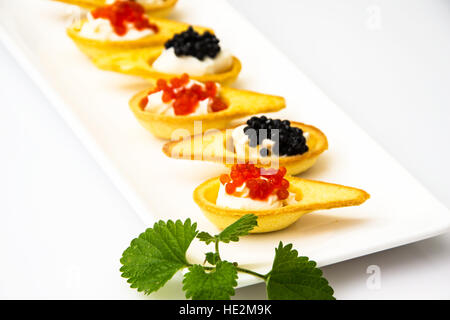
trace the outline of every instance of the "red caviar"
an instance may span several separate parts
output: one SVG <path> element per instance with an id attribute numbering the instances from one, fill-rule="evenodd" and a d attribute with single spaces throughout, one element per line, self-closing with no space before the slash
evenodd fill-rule
<path id="1" fill-rule="evenodd" d="M 157 80 L 156 88 L 148 93 L 150 94 L 163 91 L 162 100 L 165 103 L 173 102 L 172 105 L 173 106 L 175 115 L 187 115 L 192 113 L 197 109 L 199 102 L 209 98 L 211 101 L 209 107 L 212 112 L 217 112 L 228 108 L 227 104 L 218 96 L 218 90 L 216 84 L 213 82 L 206 82 L 203 86 L 199 84 L 194 84 L 188 87 L 184 87 L 189 83 L 189 74 L 184 74 L 178 78 L 177 77 L 173 78 L 168 81 L 161 79 Z M 144 109 L 148 102 L 148 98 L 146 97 L 140 101 L 140 107 Z"/>
<path id="2" fill-rule="evenodd" d="M 148 102 L 148 97 L 144 97 L 139 103 L 139 107 L 142 109 L 143 109 L 147 106 Z"/>
<path id="3" fill-rule="evenodd" d="M 113 27 L 114 31 L 117 35 L 122 36 L 127 33 L 127 24 L 132 23 L 137 30 L 151 29 L 156 33 L 158 29 L 157 25 L 151 23 L 145 13 L 144 7 L 138 3 L 133 1 L 117 1 L 112 4 L 94 9 L 91 13 L 94 19 L 101 18 L 108 19 Z"/>
<path id="4" fill-rule="evenodd" d="M 227 184 L 225 183 L 231 182 L 231 178 L 226 174 L 222 174 L 220 177 L 220 182 L 223 184 Z"/>
<path id="5" fill-rule="evenodd" d="M 285 167 L 281 167 L 277 170 L 272 168 L 270 169 L 258 168 L 253 164 L 237 164 L 233 166 L 229 175 L 224 174 L 220 176 L 220 181 L 225 187 L 225 191 L 229 194 L 233 194 L 236 190 L 236 188 L 241 186 L 246 182 L 246 186 L 249 190 L 249 197 L 254 200 L 266 200 L 271 194 L 276 194 L 279 200 L 286 200 L 289 196 L 289 181 L 284 178 L 286 171 Z"/>

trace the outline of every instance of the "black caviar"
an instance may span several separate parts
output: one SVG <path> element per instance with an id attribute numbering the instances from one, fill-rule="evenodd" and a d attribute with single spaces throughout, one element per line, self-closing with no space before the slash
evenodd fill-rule
<path id="1" fill-rule="evenodd" d="M 173 47 L 176 56 L 192 56 L 200 60 L 204 60 L 205 57 L 215 58 L 219 53 L 221 49 L 219 45 L 219 41 L 216 36 L 208 31 L 204 32 L 201 36 L 198 32 L 196 32 L 191 25 L 186 31 L 180 33 L 175 35 L 172 39 L 168 40 L 165 44 L 165 48 L 168 49 Z"/>
<path id="2" fill-rule="evenodd" d="M 255 147 L 262 143 L 264 139 L 269 139 L 275 142 L 271 150 L 273 154 L 281 156 L 285 155 L 289 156 L 300 155 L 308 151 L 308 147 L 302 129 L 296 127 L 292 127 L 290 121 L 286 120 L 273 119 L 269 119 L 265 116 L 257 117 L 256 116 L 251 118 L 247 121 L 247 125 L 244 129 L 244 133 L 249 137 L 249 147 Z M 261 148 L 260 153 L 263 157 L 268 156 L 269 149 L 265 148 Z"/>

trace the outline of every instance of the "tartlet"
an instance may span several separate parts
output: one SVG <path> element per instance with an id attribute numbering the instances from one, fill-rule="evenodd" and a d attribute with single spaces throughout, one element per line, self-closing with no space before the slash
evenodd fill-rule
<path id="1" fill-rule="evenodd" d="M 89 57 L 99 68 L 106 69 L 116 69 L 115 62 L 120 62 L 126 57 L 132 61 L 135 57 L 140 57 L 149 48 L 157 47 L 157 50 L 160 50 L 161 45 L 175 34 L 186 30 L 190 25 L 185 23 L 159 18 L 151 17 L 149 20 L 158 27 L 158 33 L 134 40 L 114 41 L 92 39 L 81 36 L 80 31 L 83 25 L 87 21 L 86 19 L 73 23 L 67 30 L 67 34 L 75 43 L 80 50 Z M 210 29 L 194 25 L 194 29 L 201 32 L 208 31 L 212 32 Z M 148 52 L 155 52 L 149 49 Z"/>
<path id="2" fill-rule="evenodd" d="M 164 50 L 164 46 L 158 47 L 141 49 L 125 52 L 121 52 L 105 56 L 94 60 L 94 63 L 100 68 L 106 70 L 113 71 L 125 74 L 137 76 L 153 81 L 156 79 L 170 79 L 181 74 L 167 73 L 161 72 L 153 68 L 152 65 Z M 233 62 L 231 68 L 220 73 L 203 75 L 202 76 L 190 75 L 192 79 L 202 82 L 212 81 L 213 82 L 217 82 L 223 85 L 228 85 L 235 81 L 239 74 L 242 68 L 240 60 L 236 57 L 233 57 Z"/>
<path id="3" fill-rule="evenodd" d="M 300 128 L 305 132 L 309 134 L 308 143 L 308 151 L 300 155 L 286 156 L 275 156 L 263 157 L 258 154 L 252 154 L 246 150 L 245 154 L 237 154 L 230 139 L 232 139 L 230 132 L 233 129 L 242 125 L 237 125 L 231 128 L 197 135 L 190 137 L 168 142 L 163 147 L 163 151 L 167 156 L 180 159 L 199 160 L 223 163 L 224 165 L 231 166 L 236 163 L 252 163 L 262 167 L 282 166 L 286 168 L 288 173 L 292 175 L 298 174 L 312 167 L 323 152 L 328 149 L 328 141 L 324 133 L 316 127 L 298 122 L 290 122 L 291 126 Z"/>
<path id="4" fill-rule="evenodd" d="M 215 82 L 226 85 L 234 81 L 240 73 L 241 67 L 240 60 L 221 47 L 220 42 L 216 35 L 208 30 L 203 32 L 190 27 L 187 29 L 174 35 L 159 47 L 147 48 L 130 52 L 121 52 L 107 56 L 96 61 L 97 65 L 101 68 L 131 75 L 134 75 L 149 79 L 169 79 L 184 74 L 188 74 L 191 79 L 203 82 Z"/>
<path id="5" fill-rule="evenodd" d="M 167 0 L 161 4 L 150 4 L 140 3 L 145 9 L 147 13 L 154 17 L 163 17 L 167 16 L 174 7 L 177 4 L 178 0 Z M 78 6 L 87 9 L 92 9 L 100 7 L 106 4 L 106 0 L 52 0 L 54 1 L 63 2 L 69 4 Z"/>
<path id="6" fill-rule="evenodd" d="M 263 210 L 234 209 L 215 205 L 221 183 L 218 176 L 206 181 L 196 188 L 193 195 L 194 200 L 201 209 L 207 218 L 220 229 L 225 228 L 243 216 L 250 213 L 255 214 L 258 218 L 258 226 L 250 232 L 253 233 L 262 233 L 275 231 L 283 229 L 294 223 L 305 214 L 313 211 L 343 207 L 360 205 L 370 198 L 369 194 L 363 190 L 355 188 L 334 184 L 298 178 L 290 176 L 285 177 L 289 182 L 289 192 L 295 193 L 295 197 L 298 202 L 295 204 L 290 204 L 279 208 Z"/>
<path id="7" fill-rule="evenodd" d="M 174 133 L 179 133 L 178 137 L 183 137 L 213 129 L 221 129 L 226 127 L 232 120 L 244 117 L 248 115 L 264 112 L 273 112 L 281 110 L 285 107 L 285 99 L 281 97 L 225 87 L 218 86 L 217 96 L 227 105 L 226 109 L 217 112 L 195 115 L 169 115 L 156 113 L 148 111 L 141 105 L 141 101 L 147 97 L 148 93 L 153 91 L 154 87 L 137 93 L 129 102 L 129 106 L 137 119 L 143 127 L 157 137 L 164 139 L 171 139 Z M 201 127 L 194 124 L 201 122 Z"/>

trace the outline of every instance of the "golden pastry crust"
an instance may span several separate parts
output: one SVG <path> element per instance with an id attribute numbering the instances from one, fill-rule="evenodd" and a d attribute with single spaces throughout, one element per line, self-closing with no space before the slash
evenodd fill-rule
<path id="1" fill-rule="evenodd" d="M 185 23 L 159 18 L 155 18 L 151 17 L 150 21 L 158 26 L 158 31 L 156 34 L 147 36 L 137 40 L 117 41 L 99 40 L 86 38 L 80 35 L 79 33 L 83 25 L 88 20 L 84 19 L 71 25 L 67 30 L 68 36 L 74 41 L 81 51 L 91 58 L 94 62 L 99 61 L 107 61 L 111 55 L 117 54 L 126 55 L 127 52 L 139 49 L 143 49 L 153 47 L 159 47 L 165 43 L 168 39 L 172 38 L 174 34 L 187 30 L 190 25 Z M 194 26 L 194 29 L 199 32 L 212 31 L 210 29 L 198 26 Z"/>
<path id="2" fill-rule="evenodd" d="M 164 49 L 164 46 L 158 47 L 148 48 L 116 53 L 107 55 L 98 59 L 94 59 L 93 62 L 101 69 L 113 71 L 130 75 L 133 75 L 148 79 L 151 81 L 158 79 L 169 79 L 182 75 L 180 74 L 172 74 L 160 72 L 154 69 L 152 66 L 155 60 L 160 56 Z M 239 74 L 242 68 L 240 60 L 234 56 L 231 68 L 223 72 L 201 76 L 189 75 L 191 79 L 203 82 L 211 81 L 226 85 L 235 81 Z"/>
<path id="3" fill-rule="evenodd" d="M 106 0 L 53 0 L 53 1 L 65 3 L 67 4 L 79 6 L 79 7 L 87 9 L 93 9 L 100 6 L 104 5 L 105 1 Z"/>
<path id="4" fill-rule="evenodd" d="M 258 216 L 258 225 L 251 233 L 259 233 L 270 232 L 280 230 L 285 228 L 297 221 L 300 217 L 307 213 L 317 210 L 321 210 L 334 208 L 360 205 L 370 198 L 369 194 L 363 190 L 345 186 L 287 176 L 286 178 L 290 183 L 289 191 L 297 194 L 298 203 L 293 205 L 289 205 L 279 208 L 267 210 L 243 210 L 220 207 L 215 205 L 220 185 L 219 177 L 213 178 L 206 181 L 196 188 L 193 194 L 194 200 L 202 210 L 206 217 L 220 229 L 223 229 L 244 215 L 252 213 Z"/>
<path id="5" fill-rule="evenodd" d="M 328 149 L 328 141 L 324 133 L 317 128 L 313 126 L 291 121 L 291 125 L 300 128 L 305 132 L 309 133 L 309 137 L 307 143 L 309 150 L 305 153 L 301 155 L 278 157 L 262 157 L 258 154 L 252 155 L 247 152 L 243 155 L 237 155 L 232 147 L 231 135 L 226 133 L 226 129 L 169 142 L 163 146 L 163 152 L 168 156 L 173 158 L 210 161 L 215 162 L 220 162 L 228 166 L 231 166 L 236 163 L 253 163 L 260 167 L 273 167 L 282 166 L 286 168 L 288 173 L 292 175 L 298 174 L 308 169 L 315 164 L 318 158 L 324 151 Z M 236 126 L 229 129 L 234 129 Z M 195 146 L 202 146 L 200 148 Z"/>
<path id="6" fill-rule="evenodd" d="M 163 17 L 167 16 L 176 4 L 177 4 L 178 0 L 167 0 L 161 4 L 140 4 L 145 8 L 146 12 L 153 16 L 159 17 Z M 104 0 L 52 0 L 55 1 L 62 2 L 73 5 L 76 5 L 83 8 L 90 9 L 94 9 L 98 7 L 104 6 L 106 1 Z"/>
<path id="7" fill-rule="evenodd" d="M 157 137 L 164 139 L 169 139 L 173 138 L 173 134 L 179 133 L 177 138 L 194 134 L 195 130 L 194 126 L 196 121 L 201 121 L 201 133 L 211 129 L 221 129 L 226 127 L 230 121 L 253 114 L 265 112 L 273 112 L 281 110 L 286 106 L 285 101 L 282 97 L 263 94 L 249 91 L 241 90 L 225 87 L 221 87 L 219 92 L 220 96 L 227 104 L 228 108 L 222 111 L 202 115 L 188 116 L 177 116 L 163 115 L 143 110 L 138 104 L 148 94 L 149 90 L 142 91 L 134 96 L 129 103 L 131 109 L 141 125 Z"/>

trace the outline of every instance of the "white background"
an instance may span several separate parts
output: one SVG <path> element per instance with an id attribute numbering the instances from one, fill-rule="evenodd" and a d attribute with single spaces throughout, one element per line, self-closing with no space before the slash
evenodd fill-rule
<path id="1" fill-rule="evenodd" d="M 324 90 L 334 101 L 448 207 L 450 207 L 450 154 L 449 147 L 450 129 L 447 123 L 450 118 L 450 2 L 445 0 L 393 0 L 377 1 L 349 0 L 343 1 L 321 0 L 308 1 L 294 0 L 231 0 L 229 1 Z M 119 258 L 131 239 L 143 231 L 145 227 L 96 163 L 1 44 L 0 47 L 0 96 L 2 100 L 0 111 L 0 298 L 135 298 L 139 296 L 119 275 Z M 324 271 L 339 299 L 450 298 L 450 235 L 443 236 L 326 267 Z M 258 285 L 237 290 L 236 298 L 249 299 L 265 298 L 264 286 Z M 180 285 L 175 281 L 151 298 L 183 298 Z M 367 267 L 379 265 L 381 272 L 379 289 L 367 285 Z"/>

